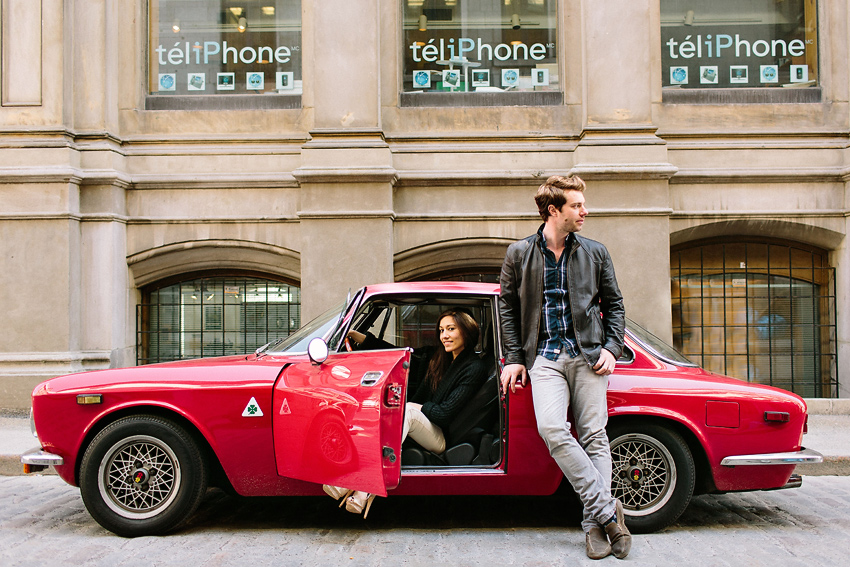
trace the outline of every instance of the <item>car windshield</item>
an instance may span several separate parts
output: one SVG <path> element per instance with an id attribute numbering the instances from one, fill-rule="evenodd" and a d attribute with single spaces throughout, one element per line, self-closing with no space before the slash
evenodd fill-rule
<path id="1" fill-rule="evenodd" d="M 326 341 L 341 318 L 341 312 L 346 306 L 346 302 L 340 302 L 308 323 L 292 334 L 280 343 L 272 346 L 268 349 L 267 353 L 299 353 L 306 352 L 308 343 L 315 337 L 323 337 Z"/>
<path id="2" fill-rule="evenodd" d="M 639 325 L 630 319 L 626 317 L 626 325 L 628 331 L 636 341 L 659 358 L 677 365 L 686 366 L 698 366 L 674 348 Z"/>

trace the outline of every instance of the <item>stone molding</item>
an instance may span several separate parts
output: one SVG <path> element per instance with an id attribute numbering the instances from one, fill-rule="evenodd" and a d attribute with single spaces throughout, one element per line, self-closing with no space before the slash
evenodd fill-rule
<path id="1" fill-rule="evenodd" d="M 231 269 L 254 271 L 277 276 L 293 281 L 300 281 L 300 253 L 284 247 L 243 240 L 204 240 L 174 243 L 128 255 L 127 260 L 136 287 L 141 287 L 169 277 L 208 270 Z"/>

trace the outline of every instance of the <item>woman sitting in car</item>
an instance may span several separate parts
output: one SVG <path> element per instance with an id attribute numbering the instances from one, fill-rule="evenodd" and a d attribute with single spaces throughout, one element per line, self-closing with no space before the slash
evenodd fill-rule
<path id="1" fill-rule="evenodd" d="M 438 319 L 437 334 L 443 348 L 436 348 L 413 396 L 409 397 L 405 409 L 405 421 L 402 436 L 402 442 L 408 435 L 426 450 L 439 454 L 446 450 L 444 430 L 483 384 L 487 377 L 485 365 L 473 350 L 479 339 L 479 326 L 473 317 L 465 310 L 453 309 L 442 313 Z M 375 495 L 324 484 L 324 491 L 336 499 L 345 498 L 346 509 L 350 512 L 367 514 Z M 394 347 L 370 334 L 351 331 L 347 336 L 360 347 L 368 349 Z M 411 373 L 423 372 L 412 366 Z"/>

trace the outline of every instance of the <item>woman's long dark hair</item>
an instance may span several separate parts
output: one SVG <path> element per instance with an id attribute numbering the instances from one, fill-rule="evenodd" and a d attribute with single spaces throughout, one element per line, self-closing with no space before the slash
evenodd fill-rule
<path id="1" fill-rule="evenodd" d="M 462 309 L 451 309 L 439 314 L 436 325 L 436 333 L 438 341 L 438 346 L 430 361 L 426 375 L 424 379 L 430 388 L 431 392 L 435 392 L 446 371 L 455 357 L 443 348 L 439 340 L 440 334 L 440 324 L 445 317 L 451 317 L 459 330 L 464 344 L 463 350 L 474 349 L 479 340 L 479 325 L 467 311 Z"/>

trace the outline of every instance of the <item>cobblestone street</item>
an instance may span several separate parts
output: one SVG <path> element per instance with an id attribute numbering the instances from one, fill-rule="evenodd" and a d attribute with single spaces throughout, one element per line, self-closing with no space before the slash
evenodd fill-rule
<path id="1" fill-rule="evenodd" d="M 600 563 L 586 559 L 577 511 L 556 498 L 404 497 L 377 500 L 367 521 L 337 509 L 330 498 L 289 498 L 241 499 L 212 491 L 190 524 L 171 536 L 122 539 L 102 529 L 85 511 L 78 491 L 54 476 L 0 477 L 0 564 L 5 567 L 47 564 L 122 566 L 126 565 L 259 566 L 305 565 L 330 566 L 404 565 L 611 565 L 619 561 L 611 556 Z M 682 567 L 686 565 L 769 567 L 844 565 L 850 552 L 850 477 L 808 477 L 800 489 L 696 497 L 678 523 L 661 533 L 634 536 L 633 551 L 626 560 L 632 564 Z"/>

